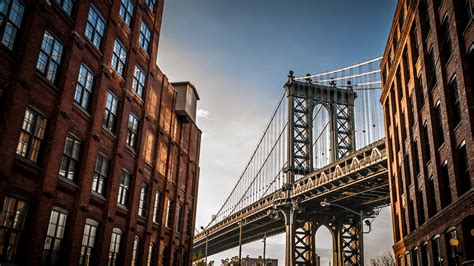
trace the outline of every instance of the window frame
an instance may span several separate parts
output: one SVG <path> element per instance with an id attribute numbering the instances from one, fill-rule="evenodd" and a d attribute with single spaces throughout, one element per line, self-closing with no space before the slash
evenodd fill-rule
<path id="1" fill-rule="evenodd" d="M 94 92 L 95 80 L 95 76 L 92 70 L 86 65 L 83 62 L 80 66 L 78 76 L 76 83 L 74 98 L 74 102 L 78 105 L 84 110 L 89 111 L 90 109 L 92 97 Z"/>
<path id="2" fill-rule="evenodd" d="M 80 168 L 80 164 L 82 149 L 82 143 L 81 139 L 70 133 L 68 133 L 65 142 L 63 150 L 63 155 L 61 161 L 59 175 L 62 178 L 75 182 L 79 173 Z M 70 153 L 67 151 L 68 140 L 72 140 L 71 149 Z M 71 162 L 74 162 L 74 169 L 71 179 L 70 174 Z M 78 150 L 76 154 L 77 154 L 77 158 L 74 158 L 74 149 Z M 60 173 L 65 170 L 66 175 Z M 66 167 L 63 169 L 64 163 Z"/>
<path id="3" fill-rule="evenodd" d="M 101 49 L 106 28 L 106 22 L 99 9 L 97 8 L 91 2 L 88 12 L 84 31 L 84 35 L 89 42 L 96 48 L 99 50 Z M 95 15 L 95 21 L 91 21 L 91 11 Z M 87 33 L 90 32 L 90 34 Z"/>
<path id="4" fill-rule="evenodd" d="M 24 114 L 23 121 L 20 134 L 19 139 L 17 144 L 16 155 L 34 163 L 38 163 L 43 147 L 43 143 L 46 137 L 47 124 L 48 122 L 46 117 L 40 112 L 32 106 L 27 106 Z M 31 115 L 31 121 L 26 121 L 28 111 Z M 22 141 L 22 137 L 23 139 L 25 134 L 27 137 L 26 143 Z M 28 123 L 30 123 L 30 129 L 28 129 Z M 27 147 L 23 148 L 24 144 Z M 41 125 L 38 124 L 40 120 Z M 25 123 L 26 125 L 27 128 L 25 128 Z"/>
<path id="5" fill-rule="evenodd" d="M 109 250 L 108 263 L 109 266 L 114 266 L 118 264 L 119 263 L 121 246 L 121 242 L 123 234 L 121 230 L 119 228 L 115 227 L 114 226 L 111 236 L 110 246 Z"/>
<path id="6" fill-rule="evenodd" d="M 3 246 L 3 250 L 0 249 L 0 260 L 3 262 L 15 262 L 17 258 L 19 248 L 22 237 L 21 236 L 24 230 L 26 218 L 28 214 L 28 202 L 20 198 L 14 197 L 15 196 L 6 195 L 2 201 L 1 212 L 0 218 L 5 219 L 2 221 L 0 220 L 0 229 L 8 233 L 4 234 L 5 239 L 0 238 L 0 242 Z M 16 241 L 13 245 L 11 245 L 12 237 L 14 234 L 13 240 Z M 11 204 L 13 204 L 13 211 L 10 210 Z M 10 223 L 5 222 L 6 220 L 10 220 Z M 22 207 L 22 210 L 18 210 L 19 207 Z M 9 247 L 13 247 L 10 251 Z M 13 202 L 7 201 L 9 199 Z M 10 254 L 7 252 L 11 252 Z"/>
<path id="7" fill-rule="evenodd" d="M 130 187 L 131 175 L 126 169 L 122 169 L 118 193 L 117 204 L 121 206 L 126 207 L 128 206 Z"/>
<path id="8" fill-rule="evenodd" d="M 133 149 L 136 149 L 138 144 L 139 136 L 139 129 L 140 121 L 135 114 L 131 113 L 130 112 L 127 126 L 126 143 L 127 146 Z"/>
<path id="9" fill-rule="evenodd" d="M 142 68 L 138 65 L 135 65 L 133 78 L 132 85 L 132 90 L 139 98 L 143 100 L 143 98 L 146 86 L 146 77 L 145 73 Z"/>
<path id="10" fill-rule="evenodd" d="M 0 24 L 0 45 L 6 48 L 11 51 L 15 48 L 16 40 L 17 35 L 21 28 L 22 20 L 24 16 L 25 6 L 20 0 L 10 0 L 7 8 L 5 13 L 0 13 L 0 17 L 3 17 L 3 24 Z M 20 17 L 18 22 L 12 16 L 12 12 L 14 3 L 17 3 L 21 11 L 19 17 Z M 12 30 L 9 35 L 7 40 L 6 34 L 8 25 L 10 25 Z"/>
<path id="11" fill-rule="evenodd" d="M 67 218 L 70 213 L 66 210 L 54 205 L 51 211 L 49 223 L 43 250 L 42 260 L 41 265 L 56 265 L 61 258 L 61 253 L 63 246 L 64 235 L 65 229 L 67 225 Z M 53 243 L 50 247 L 50 253 L 46 255 L 46 249 L 48 238 Z M 55 259 L 54 257 L 53 252 L 57 252 Z M 57 240 L 60 243 L 56 246 L 55 244 Z M 52 235 L 50 235 L 51 231 L 54 231 Z M 59 228 L 62 228 L 62 231 L 59 231 Z M 53 213 L 57 213 L 55 217 Z M 65 219 L 61 219 L 62 216 Z M 57 247 L 57 250 L 54 248 Z M 55 221 L 52 220 L 55 219 Z"/>
<path id="12" fill-rule="evenodd" d="M 131 0 L 125 0 L 121 0 L 120 3 L 119 16 L 122 22 L 129 28 L 130 28 L 132 21 L 133 16 L 134 14 L 134 10 L 135 8 Z M 125 3 L 124 1 L 125 1 L 127 2 Z"/>
<path id="13" fill-rule="evenodd" d="M 110 131 L 111 133 L 115 132 L 117 122 L 118 114 L 117 116 L 119 105 L 119 101 L 117 97 L 109 90 L 107 93 L 106 102 L 104 110 L 104 114 L 103 127 Z"/>
<path id="14" fill-rule="evenodd" d="M 109 168 L 110 164 L 109 166 L 110 161 L 108 157 L 101 153 L 97 153 L 93 176 L 92 181 L 92 192 L 104 196 L 105 194 L 105 190 L 107 185 L 107 181 L 110 169 Z M 99 161 L 99 157 L 100 159 L 100 169 L 96 169 L 98 168 Z"/>
<path id="15" fill-rule="evenodd" d="M 60 40 L 52 31 L 47 28 L 44 32 L 36 65 L 36 70 L 40 75 L 53 84 L 56 84 L 58 78 L 58 74 L 60 70 L 61 64 L 63 58 L 64 46 Z M 47 38 L 51 38 L 52 40 L 50 47 L 48 47 Z M 58 54 L 54 60 L 54 53 Z M 43 58 L 47 58 L 45 62 L 43 62 Z M 55 72 L 50 77 L 50 73 Z M 44 63 L 44 70 L 42 67 Z M 50 51 L 46 51 L 47 48 Z M 54 50 L 58 49 L 58 51 Z"/>
<path id="16" fill-rule="evenodd" d="M 148 55 L 150 52 L 152 40 L 152 32 L 150 29 L 150 28 L 143 18 L 140 25 L 139 38 L 139 45 L 142 50 Z"/>
<path id="17" fill-rule="evenodd" d="M 54 0 L 54 2 L 67 16 L 71 17 L 72 15 L 73 9 L 74 11 L 75 0 Z M 67 10 L 65 7 L 65 3 L 68 1 L 72 3 L 71 4 L 70 9 Z"/>
<path id="18" fill-rule="evenodd" d="M 112 69 L 122 78 L 124 78 L 125 71 L 128 54 L 127 50 L 125 46 L 117 37 L 114 41 L 113 50 L 111 64 Z"/>
<path id="19" fill-rule="evenodd" d="M 153 222 L 157 224 L 160 224 L 160 218 L 161 214 L 159 210 L 160 210 L 159 206 L 161 202 L 161 192 L 157 190 L 155 193 L 154 207 L 153 212 Z"/>
<path id="20" fill-rule="evenodd" d="M 99 227 L 99 223 L 95 220 L 88 218 L 87 217 L 84 227 L 80 253 L 79 260 L 79 265 L 83 266 L 88 265 L 89 265 L 90 260 L 95 256 L 97 238 Z M 86 231 L 87 227 L 89 227 L 88 233 L 86 236 Z M 94 229 L 94 234 L 92 237 L 92 229 Z"/>
<path id="21" fill-rule="evenodd" d="M 147 212 L 147 203 L 148 191 L 149 187 L 146 183 L 142 182 L 139 197 L 138 216 L 144 218 L 146 218 Z"/>

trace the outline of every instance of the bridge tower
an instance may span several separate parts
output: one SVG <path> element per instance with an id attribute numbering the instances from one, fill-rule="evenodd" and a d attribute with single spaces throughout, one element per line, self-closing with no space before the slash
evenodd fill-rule
<path id="1" fill-rule="evenodd" d="M 313 152 L 313 118 L 315 106 L 323 105 L 329 115 L 331 163 L 355 151 L 354 106 L 356 94 L 349 85 L 347 88 L 338 88 L 334 85 L 326 86 L 313 83 L 310 78 L 300 81 L 295 80 L 291 70 L 285 88 L 288 100 L 288 165 L 286 169 L 287 183 L 284 189 L 289 194 L 295 180 L 314 171 Z M 315 241 L 316 227 L 320 220 L 325 220 L 329 217 L 315 217 L 302 212 L 298 213 L 298 202 L 288 202 L 279 204 L 281 210 L 285 213 L 287 241 L 286 246 L 287 258 L 286 265 L 316 265 Z M 340 217 L 336 223 L 331 228 L 334 238 L 334 256 L 333 261 L 334 265 L 361 265 L 361 250 L 362 224 L 352 217 Z"/>

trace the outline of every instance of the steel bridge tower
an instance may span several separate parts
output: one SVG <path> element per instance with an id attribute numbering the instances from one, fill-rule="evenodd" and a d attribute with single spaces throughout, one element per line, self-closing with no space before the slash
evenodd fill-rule
<path id="1" fill-rule="evenodd" d="M 318 227 L 325 224 L 332 233 L 333 237 L 333 265 L 363 265 L 361 254 L 362 250 L 361 242 L 363 231 L 360 217 L 349 216 L 335 217 L 331 215 L 315 214 L 299 209 L 299 203 L 292 200 L 290 196 L 290 192 L 296 179 L 314 171 L 313 152 L 313 113 L 316 105 L 323 105 L 329 113 L 331 163 L 355 151 L 354 106 L 356 95 L 349 83 L 347 88 L 338 88 L 331 82 L 329 87 L 313 83 L 309 77 L 302 81 L 295 80 L 291 70 L 285 88 L 288 100 L 288 165 L 286 169 L 287 183 L 283 189 L 287 194 L 287 198 L 276 205 L 276 209 L 280 210 L 285 218 L 286 232 L 286 265 L 316 265 L 316 255 L 315 238 Z"/>

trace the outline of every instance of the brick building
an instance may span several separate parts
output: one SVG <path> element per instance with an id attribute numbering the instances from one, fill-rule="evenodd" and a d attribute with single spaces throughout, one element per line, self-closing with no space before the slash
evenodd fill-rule
<path id="1" fill-rule="evenodd" d="M 195 88 L 188 82 L 171 84 L 156 65 L 158 45 L 164 0 L 7 0 L 0 3 L 0 265 L 189 265 L 192 243 L 199 171 L 200 132 L 195 123 L 196 102 L 199 98 Z"/>
<path id="2" fill-rule="evenodd" d="M 472 87 L 474 80 L 474 41 L 473 0 L 399 0 L 381 66 L 382 70 L 383 93 L 381 100 L 384 107 L 390 180 L 392 214 L 393 220 L 394 249 L 398 265 L 458 265 L 462 262 L 474 259 L 474 108 L 474 91 Z"/>

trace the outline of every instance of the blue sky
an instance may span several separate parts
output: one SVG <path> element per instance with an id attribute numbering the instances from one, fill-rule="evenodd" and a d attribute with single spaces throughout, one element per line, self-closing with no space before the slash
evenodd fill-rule
<path id="1" fill-rule="evenodd" d="M 196 86 L 200 95 L 198 124 L 203 132 L 201 152 L 201 175 L 196 226 L 205 225 L 216 212 L 229 193 L 251 155 L 277 101 L 283 90 L 282 86 L 290 69 L 300 76 L 306 73 L 317 73 L 346 66 L 382 55 L 384 50 L 397 1 L 381 0 L 165 0 L 165 8 L 159 47 L 158 64 L 171 81 L 189 80 Z M 373 246 L 366 246 L 370 256 L 376 256 L 391 248 L 392 241 L 389 210 L 387 208 L 375 222 L 378 227 L 367 238 L 374 240 Z M 282 239 L 276 236 L 269 241 L 269 256 L 281 257 Z M 260 243 L 244 246 L 244 254 L 258 256 Z M 328 233 L 321 232 L 321 248 L 328 247 Z M 233 250 L 220 257 L 235 255 Z"/>

